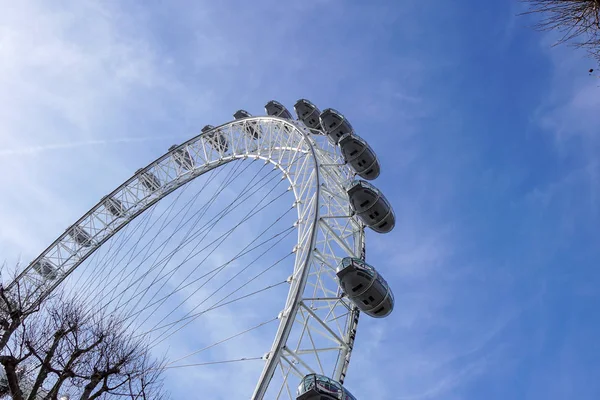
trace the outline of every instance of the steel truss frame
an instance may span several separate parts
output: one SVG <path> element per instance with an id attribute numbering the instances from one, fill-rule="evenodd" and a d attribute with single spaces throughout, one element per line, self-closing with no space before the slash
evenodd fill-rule
<path id="1" fill-rule="evenodd" d="M 198 176 L 234 160 L 247 159 L 261 159 L 279 169 L 289 182 L 298 216 L 296 223 L 298 235 L 293 272 L 288 280 L 290 287 L 285 305 L 279 316 L 279 327 L 270 350 L 264 355 L 265 364 L 251 399 L 261 399 L 268 393 L 280 398 L 294 398 L 295 384 L 307 373 L 321 373 L 343 383 L 351 357 L 359 316 L 358 308 L 342 295 L 335 273 L 341 259 L 347 256 L 364 257 L 364 227 L 351 213 L 346 188 L 355 175 L 344 162 L 337 147 L 327 140 L 326 135 L 316 134 L 299 122 L 275 117 L 253 117 L 226 123 L 194 137 L 152 162 L 110 193 L 73 224 L 21 272 L 7 288 L 27 293 L 26 303 L 34 307 L 52 292 L 60 283 L 99 247 L 140 214 L 175 190 Z M 35 271 L 34 265 L 43 260 L 50 262 L 55 270 L 52 279 L 45 278 Z M 219 145 L 215 135 L 223 135 L 229 146 Z M 278 370 L 281 374 L 277 387 L 273 387 L 273 377 Z M 88 241 L 72 233 L 87 233 Z M 114 205 L 120 205 L 120 212 L 115 212 Z M 261 136 L 257 139 L 253 137 L 256 132 Z"/>

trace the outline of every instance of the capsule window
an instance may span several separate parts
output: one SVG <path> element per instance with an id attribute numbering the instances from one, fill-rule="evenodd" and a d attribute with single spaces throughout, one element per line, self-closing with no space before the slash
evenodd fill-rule
<path id="1" fill-rule="evenodd" d="M 349 155 L 349 156 L 353 156 L 358 153 L 358 150 L 356 150 L 352 151 Z"/>
<path id="2" fill-rule="evenodd" d="M 369 305 L 369 302 L 366 300 L 362 300 L 362 301 L 364 305 Z"/>
<path id="3" fill-rule="evenodd" d="M 361 289 L 363 286 L 362 282 L 361 284 L 358 285 L 353 288 L 352 289 L 353 292 L 357 292 L 356 291 Z"/>
<path id="4" fill-rule="evenodd" d="M 375 311 L 374 310 L 374 314 L 379 314 L 385 310 L 385 307 L 383 306 L 379 308 Z"/>
<path id="5" fill-rule="evenodd" d="M 388 222 L 386 221 L 385 221 L 377 227 L 382 228 L 386 226 L 387 226 Z"/>
<path id="6" fill-rule="evenodd" d="M 374 219 L 380 215 L 378 211 L 375 211 L 368 216 L 372 219 Z"/>
<path id="7" fill-rule="evenodd" d="M 370 202 L 370 200 L 365 200 L 364 202 L 360 204 L 360 206 L 361 208 L 367 206 Z"/>

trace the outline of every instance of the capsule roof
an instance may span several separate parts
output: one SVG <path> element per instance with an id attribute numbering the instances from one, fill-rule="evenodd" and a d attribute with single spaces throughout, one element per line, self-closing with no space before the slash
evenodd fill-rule
<path id="1" fill-rule="evenodd" d="M 357 268 L 370 271 L 375 271 L 375 268 L 361 259 L 356 257 L 344 257 L 338 266 L 335 272 L 339 272 L 351 265 L 355 265 Z"/>
<path id="2" fill-rule="evenodd" d="M 304 99 L 299 99 L 294 106 L 294 108 L 299 120 L 301 120 L 308 128 L 315 129 L 321 129 L 321 125 L 319 119 L 320 112 L 318 108 L 312 103 L 308 100 Z"/>
<path id="3" fill-rule="evenodd" d="M 292 115 L 287 109 L 287 108 L 280 103 L 274 100 L 270 100 L 265 106 L 265 110 L 268 116 L 274 116 L 288 119 L 292 119 Z"/>
<path id="4" fill-rule="evenodd" d="M 368 182 L 364 181 L 365 180 L 355 179 L 349 187 L 348 191 L 358 190 L 360 188 L 368 189 L 381 195 L 381 191 L 373 185 Z"/>
<path id="5" fill-rule="evenodd" d="M 369 180 L 375 179 L 379 176 L 381 168 L 375 153 L 365 140 L 354 133 L 345 133 L 339 140 L 339 145 L 346 164 L 347 162 L 361 178 Z"/>
<path id="6" fill-rule="evenodd" d="M 348 120 L 347 119 L 342 113 L 335 109 L 331 108 L 327 108 L 319 115 L 331 118 L 330 125 L 329 123 L 327 127 L 323 127 L 327 130 L 331 130 L 335 127 L 331 125 L 331 122 L 335 122 L 338 124 L 343 121 L 347 121 L 345 122 L 351 127 L 352 127 Z"/>
<path id="7" fill-rule="evenodd" d="M 305 376 L 302 380 L 297 390 L 297 400 L 357 400 L 341 383 L 326 376 L 312 373 Z"/>
<path id="8" fill-rule="evenodd" d="M 234 118 L 237 119 L 248 118 L 252 116 L 250 113 L 244 110 L 240 109 L 233 114 Z"/>
<path id="9" fill-rule="evenodd" d="M 345 118 L 343 114 L 332 108 L 328 108 L 321 113 L 319 117 L 320 123 L 324 130 L 332 141 L 337 144 L 342 136 L 348 133 L 352 133 L 353 129 L 349 121 Z"/>
<path id="10" fill-rule="evenodd" d="M 306 99 L 300 99 L 295 103 L 294 108 L 299 118 L 303 118 L 311 114 L 314 110 L 318 110 L 318 109 L 313 103 Z"/>

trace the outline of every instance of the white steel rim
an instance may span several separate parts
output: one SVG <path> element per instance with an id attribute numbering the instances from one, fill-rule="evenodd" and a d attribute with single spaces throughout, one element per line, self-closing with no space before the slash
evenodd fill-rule
<path id="1" fill-rule="evenodd" d="M 279 326 L 271 348 L 266 350 L 264 367 L 251 398 L 259 399 L 274 391 L 270 384 L 275 373 L 281 371 L 281 386 L 277 391 L 277 398 L 295 398 L 293 383 L 310 373 L 321 373 L 343 383 L 349 364 L 357 328 L 359 312 L 356 306 L 345 298 L 337 285 L 336 268 L 343 257 L 365 257 L 364 226 L 352 214 L 346 190 L 355 174 L 344 162 L 338 148 L 326 139 L 326 135 L 316 135 L 299 122 L 275 117 L 253 117 L 224 124 L 191 139 L 157 159 L 109 194 L 109 198 L 118 200 L 124 207 L 124 216 L 114 216 L 101 200 L 28 265 L 6 289 L 11 290 L 17 281 L 31 294 L 27 302 L 34 304 L 42 300 L 99 247 L 139 215 L 173 191 L 197 177 L 234 160 L 256 158 L 269 162 L 281 171 L 290 183 L 295 199 L 298 217 L 296 226 L 298 234 L 293 271 L 289 279 L 290 287 L 284 307 L 279 315 Z M 41 277 L 32 267 L 42 260 L 48 260 L 56 269 L 56 278 L 52 280 Z M 82 246 L 68 234 L 69 230 L 83 228 L 90 235 L 92 243 L 89 247 Z M 226 152 L 211 145 L 210 137 L 217 132 L 225 136 L 229 144 Z M 160 182 L 160 186 L 150 191 L 144 180 L 147 173 L 152 173 Z M 188 152 L 193 165 L 181 164 L 181 150 Z M 259 130 L 260 138 L 253 139 L 247 129 Z"/>

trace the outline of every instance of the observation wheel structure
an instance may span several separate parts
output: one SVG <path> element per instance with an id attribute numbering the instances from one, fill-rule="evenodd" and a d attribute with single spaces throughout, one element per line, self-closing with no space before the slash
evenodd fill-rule
<path id="1" fill-rule="evenodd" d="M 354 131 L 345 117 L 331 108 L 321 112 L 308 100 L 299 100 L 295 106 L 297 121 L 281 103 L 272 100 L 265 106 L 268 116 L 252 116 L 241 109 L 234 114 L 235 120 L 215 127 L 207 125 L 198 136 L 170 148 L 168 152 L 137 172 L 128 180 L 104 197 L 30 263 L 7 288 L 27 293 L 26 304 L 37 305 L 61 285 L 84 297 L 91 294 L 112 304 L 108 309 L 122 314 L 133 321 L 145 311 L 151 319 L 159 306 L 168 306 L 190 283 L 184 279 L 177 285 L 167 280 L 182 273 L 170 267 L 189 241 L 186 235 L 164 258 L 162 248 L 156 257 L 147 257 L 136 263 L 135 275 L 124 272 L 125 261 L 109 261 L 118 247 L 132 261 L 138 247 L 151 253 L 134 240 L 161 241 L 162 230 L 149 240 L 148 233 L 126 243 L 133 225 L 149 224 L 149 215 L 161 205 L 165 208 L 197 179 L 208 179 L 201 189 L 210 186 L 210 178 L 221 169 L 231 168 L 229 174 L 214 193 L 227 191 L 229 182 L 241 173 L 236 167 L 256 163 L 278 175 L 278 181 L 287 180 L 286 193 L 295 212 L 292 224 L 284 232 L 295 232 L 290 257 L 269 266 L 285 272 L 284 287 L 288 295 L 270 299 L 279 311 L 271 316 L 274 323 L 269 347 L 251 350 L 261 353 L 252 398 L 313 399 L 309 392 L 320 388 L 314 376 L 326 376 L 342 385 L 349 366 L 361 310 L 372 317 L 384 317 L 393 310 L 393 298 L 390 288 L 374 268 L 365 263 L 365 226 L 384 234 L 392 229 L 395 222 L 392 208 L 380 191 L 356 176 L 369 180 L 377 178 L 380 168 L 375 153 Z M 197 308 L 197 292 L 185 298 L 193 305 L 182 318 L 162 321 L 150 326 L 138 321 L 129 325 L 151 342 L 163 340 L 209 312 L 267 289 L 260 289 L 233 299 L 225 297 L 209 307 Z M 244 211 L 244 202 L 265 183 L 250 174 L 233 207 Z M 188 274 L 189 281 L 208 280 L 226 268 L 209 260 L 203 264 L 218 265 L 205 275 Z M 220 244 L 224 234 L 207 231 L 214 226 L 204 222 L 203 235 Z M 260 281 L 265 271 L 260 271 L 239 286 Z M 330 399 L 353 398 L 334 393 L 318 392 Z M 215 199 L 196 195 L 194 201 L 210 203 Z M 241 332 L 205 347 L 211 348 L 245 332 Z M 163 226 L 176 220 L 177 215 L 167 214 Z M 274 210 L 269 202 L 257 202 L 265 210 Z M 254 267 L 265 259 L 260 256 L 247 264 Z M 177 223 L 183 228 L 191 219 L 186 216 Z M 310 386 L 303 381 L 308 375 L 317 383 Z M 237 262 L 237 256 L 223 263 L 227 267 Z M 264 241 L 266 248 L 275 247 L 270 238 Z M 218 220 L 225 215 L 223 211 L 210 221 Z M 90 270 L 77 276 L 78 268 Z M 130 291 L 119 290 L 125 283 Z M 187 203 L 190 210 L 198 203 Z M 295 390 L 302 381 L 302 392 Z M 86 266 L 98 258 L 93 267 Z M 197 210 L 208 211 L 208 205 Z"/>

